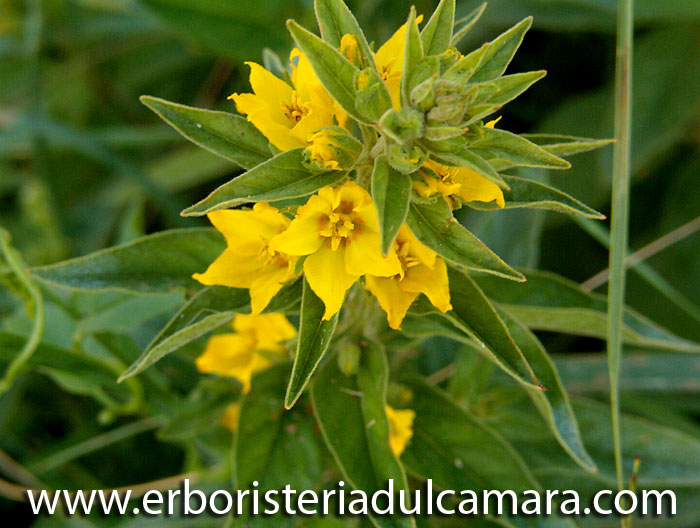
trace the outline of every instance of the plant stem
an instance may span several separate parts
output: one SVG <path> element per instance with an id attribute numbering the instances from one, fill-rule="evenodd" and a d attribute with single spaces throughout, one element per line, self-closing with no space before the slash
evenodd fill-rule
<path id="1" fill-rule="evenodd" d="M 0 396 L 10 389 L 14 380 L 31 358 L 34 352 L 39 345 L 44 331 L 44 301 L 40 289 L 27 272 L 19 254 L 10 245 L 10 234 L 0 227 L 0 262 L 3 258 L 31 299 L 31 306 L 33 310 L 33 326 L 27 341 L 21 350 L 8 366 L 3 377 L 0 381 Z"/>
<path id="2" fill-rule="evenodd" d="M 617 486 L 621 491 L 624 487 L 624 482 L 621 437 L 620 432 L 619 375 L 622 354 L 622 320 L 624 307 L 625 275 L 624 260 L 627 246 L 629 202 L 630 157 L 632 74 L 633 12 L 633 0 L 618 0 L 615 101 L 615 143 L 613 158 L 613 171 L 611 229 L 611 244 L 609 261 L 610 277 L 608 292 L 607 350 L 611 395 L 611 410 Z"/>

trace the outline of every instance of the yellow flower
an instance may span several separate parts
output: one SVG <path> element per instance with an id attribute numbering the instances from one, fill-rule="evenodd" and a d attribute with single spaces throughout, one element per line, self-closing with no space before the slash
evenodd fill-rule
<path id="1" fill-rule="evenodd" d="M 419 170 L 422 181 L 414 181 L 413 186 L 417 193 L 425 198 L 440 192 L 444 197 L 455 195 L 465 202 L 477 201 L 486 202 L 495 201 L 500 208 L 506 206 L 502 190 L 494 183 L 482 176 L 472 169 L 464 167 L 451 167 L 429 160 L 423 166 L 429 170 Z"/>
<path id="2" fill-rule="evenodd" d="M 395 250 L 401 263 L 402 269 L 400 273 L 391 277 L 376 277 L 369 274 L 366 278 L 366 287 L 377 299 L 380 305 L 387 314 L 387 319 L 390 326 L 395 329 L 399 329 L 400 325 L 413 301 L 422 293 L 426 295 L 433 305 L 441 311 L 445 312 L 451 309 L 447 270 L 445 263 L 433 251 L 422 244 L 413 234 L 408 227 L 404 224 L 399 231 L 395 244 Z"/>
<path id="3" fill-rule="evenodd" d="M 259 315 L 237 315 L 233 322 L 234 333 L 221 334 L 210 337 L 203 354 L 196 359 L 197 368 L 201 372 L 236 378 L 243 384 L 243 392 L 248 392 L 253 374 L 266 368 L 275 361 L 284 358 L 286 350 L 281 342 L 288 340 L 296 335 L 296 329 L 291 325 L 283 314 L 274 313 Z"/>
<path id="4" fill-rule="evenodd" d="M 381 255 L 376 211 L 369 194 L 354 182 L 349 181 L 337 188 L 324 187 L 298 210 L 297 214 L 287 230 L 273 238 L 269 245 L 275 250 L 292 255 L 307 255 L 303 267 L 308 284 L 325 305 L 324 319 L 328 320 L 339 311 L 347 291 L 361 275 L 392 276 L 401 272 L 401 265 L 395 253 L 391 253 L 386 257 Z"/>
<path id="5" fill-rule="evenodd" d="M 336 124 L 344 126 L 348 116 L 331 97 L 315 74 L 306 56 L 295 48 L 290 55 L 292 87 L 255 62 L 245 62 L 251 68 L 250 83 L 254 93 L 232 94 L 228 99 L 233 99 L 239 112 L 247 115 L 248 120 L 265 135 L 274 146 L 283 151 L 304 146 L 309 136 L 318 129 Z"/>
<path id="6" fill-rule="evenodd" d="M 221 419 L 221 424 L 232 432 L 236 431 L 238 425 L 238 421 L 240 414 L 240 403 L 231 403 L 226 409 Z"/>
<path id="7" fill-rule="evenodd" d="M 406 24 L 404 24 L 379 48 L 375 54 L 375 62 L 381 76 L 386 83 L 392 98 L 393 106 L 397 111 L 400 107 L 400 84 L 404 63 L 404 53 L 406 33 Z M 416 19 L 417 24 L 422 21 L 423 16 L 419 15 Z"/>
<path id="8" fill-rule="evenodd" d="M 281 288 L 283 283 L 295 277 L 294 273 L 296 258 L 273 250 L 269 246 L 270 240 L 289 226 L 290 220 L 275 208 L 265 203 L 258 203 L 252 209 L 228 210 L 216 211 L 208 214 L 209 221 L 224 235 L 228 246 L 203 274 L 195 273 L 193 278 L 206 285 L 220 285 L 239 288 L 250 288 L 252 313 L 257 314 L 262 312 L 272 298 Z"/>
<path id="9" fill-rule="evenodd" d="M 402 454 L 413 435 L 413 424 L 415 417 L 415 412 L 410 409 L 394 409 L 387 404 L 386 411 L 390 428 L 389 444 L 394 454 L 398 457 Z"/>

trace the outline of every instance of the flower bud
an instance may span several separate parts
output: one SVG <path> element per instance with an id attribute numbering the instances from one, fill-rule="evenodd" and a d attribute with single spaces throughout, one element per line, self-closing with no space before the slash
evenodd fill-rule
<path id="1" fill-rule="evenodd" d="M 341 127 L 326 127 L 312 134 L 308 139 L 304 154 L 306 167 L 315 170 L 347 170 L 351 169 L 362 150 L 362 143 Z"/>
<path id="2" fill-rule="evenodd" d="M 404 107 L 398 111 L 391 109 L 386 112 L 379 121 L 379 127 L 381 132 L 400 144 L 406 144 L 421 137 L 423 133 L 424 119 L 423 113 L 410 107 Z"/>
<path id="3" fill-rule="evenodd" d="M 391 166 L 396 170 L 403 173 L 410 173 L 414 172 L 420 168 L 428 158 L 428 153 L 416 145 L 402 145 L 394 144 L 390 146 L 387 158 Z"/>

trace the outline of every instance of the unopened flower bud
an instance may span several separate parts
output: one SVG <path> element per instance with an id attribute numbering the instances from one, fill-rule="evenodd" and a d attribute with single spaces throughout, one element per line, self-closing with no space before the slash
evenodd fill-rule
<path id="1" fill-rule="evenodd" d="M 391 166 L 396 170 L 403 173 L 412 173 L 419 169 L 424 163 L 428 157 L 428 153 L 416 145 L 403 145 L 393 144 L 389 149 L 388 157 L 387 158 Z"/>
<path id="2" fill-rule="evenodd" d="M 410 107 L 404 107 L 398 111 L 391 109 L 386 112 L 379 121 L 379 127 L 381 132 L 400 144 L 406 144 L 419 138 L 423 135 L 424 117 L 423 113 Z"/>

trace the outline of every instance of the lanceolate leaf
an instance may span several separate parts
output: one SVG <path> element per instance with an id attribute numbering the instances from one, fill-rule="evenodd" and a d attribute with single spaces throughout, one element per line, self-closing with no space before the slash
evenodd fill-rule
<path id="1" fill-rule="evenodd" d="M 405 222 L 409 207 L 412 186 L 410 176 L 393 169 L 382 155 L 376 159 L 372 175 L 371 188 L 372 199 L 376 207 L 377 211 L 380 233 L 380 240 L 382 252 L 386 255 L 390 249 L 402 224 Z"/>
<path id="2" fill-rule="evenodd" d="M 491 42 L 484 45 L 485 49 L 481 60 L 478 67 L 471 78 L 471 82 L 481 82 L 491 80 L 503 74 L 523 40 L 525 34 L 532 24 L 532 17 L 527 17 L 519 23 L 499 36 Z"/>
<path id="3" fill-rule="evenodd" d="M 606 335 L 606 301 L 604 296 L 585 292 L 575 283 L 551 273 L 539 271 L 526 271 L 527 282 L 514 287 L 509 283 L 482 275 L 473 277 L 489 298 L 498 303 L 511 315 L 532 329 L 567 333 L 577 335 L 590 336 L 604 339 Z M 675 336 L 632 310 L 627 308 L 623 318 L 623 337 L 625 344 L 686 352 L 700 352 L 700 345 Z"/>
<path id="4" fill-rule="evenodd" d="M 133 292 L 165 292 L 177 288 L 199 289 L 199 283 L 191 278 L 193 273 L 204 271 L 225 247 L 224 238 L 212 228 L 195 228 L 170 230 L 143 237 L 128 243 L 48 266 L 38 267 L 31 270 L 35 277 L 60 286 L 85 290 L 119 290 Z"/>
<path id="5" fill-rule="evenodd" d="M 415 313 L 428 313 L 439 314 L 450 321 L 463 336 L 460 340 L 472 340 L 479 344 L 503 370 L 525 385 L 539 390 L 542 382 L 536 378 L 535 373 L 491 303 L 471 278 L 460 270 L 448 269 L 451 302 L 453 309 L 445 314 L 441 314 L 423 299 L 410 310 Z M 448 335 L 454 336 L 454 331 L 447 331 Z"/>
<path id="6" fill-rule="evenodd" d="M 512 165 L 517 166 L 556 169 L 565 169 L 570 168 L 570 163 L 548 152 L 542 148 L 524 138 L 504 130 L 487 128 L 482 128 L 483 136 L 470 144 L 471 148 L 483 153 L 484 157 L 498 161 L 503 161 Z"/>
<path id="7" fill-rule="evenodd" d="M 301 27 L 291 19 L 287 24 L 288 29 L 299 47 L 309 60 L 315 73 L 333 97 L 348 114 L 359 122 L 366 123 L 366 119 L 358 113 L 355 107 L 355 75 L 360 71 L 337 50 L 312 33 Z"/>
<path id="8" fill-rule="evenodd" d="M 337 312 L 330 320 L 323 321 L 325 306 L 323 302 L 311 289 L 304 280 L 300 317 L 299 338 L 292 373 L 287 388 L 285 399 L 285 406 L 288 410 L 293 406 L 304 390 L 316 368 L 325 354 L 331 342 L 338 320 Z"/>
<path id="9" fill-rule="evenodd" d="M 450 46 L 456 47 L 459 43 L 474 26 L 482 15 L 487 5 L 487 2 L 485 2 L 475 9 L 466 16 L 454 23 L 454 33 L 451 39 Z"/>
<path id="10" fill-rule="evenodd" d="M 192 341 L 232 320 L 239 313 L 248 313 L 250 298 L 247 290 L 218 286 L 208 286 L 195 295 L 176 313 L 165 327 L 152 341 L 143 353 L 120 377 L 120 381 L 137 374 L 141 372 L 165 356 Z M 283 288 L 271 301 L 265 311 L 268 313 L 285 311 L 297 303 L 301 296 L 301 280 L 297 280 Z"/>
<path id="11" fill-rule="evenodd" d="M 524 280 L 522 274 L 510 267 L 486 247 L 483 243 L 464 227 L 453 217 L 451 209 L 445 200 L 441 198 L 434 202 L 425 204 L 415 202 L 411 204 L 407 218 L 407 223 L 414 235 L 424 244 L 455 266 L 470 270 L 485 272 L 518 281 Z"/>
<path id="12" fill-rule="evenodd" d="M 401 99 L 402 105 L 407 105 L 410 98 L 410 89 L 409 80 L 414 69 L 418 63 L 423 57 L 423 48 L 419 30 L 417 25 L 415 8 L 411 7 L 410 13 L 406 26 L 406 32 L 404 52 L 404 64 L 401 79 Z"/>
<path id="13" fill-rule="evenodd" d="M 522 136 L 540 146 L 545 150 L 557 156 L 568 156 L 594 150 L 615 142 L 611 139 L 594 139 L 571 136 L 550 134 L 522 134 Z"/>
<path id="14" fill-rule="evenodd" d="M 565 389 L 557 371 L 551 359 L 538 339 L 522 324 L 502 309 L 498 309 L 498 313 L 508 328 L 510 334 L 518 345 L 540 382 L 546 387 L 546 391 L 527 388 L 528 393 L 550 426 L 558 441 L 577 463 L 588 471 L 596 471 L 596 466 L 587 451 L 582 439 L 578 424 Z"/>
<path id="15" fill-rule="evenodd" d="M 249 169 L 265 161 L 271 157 L 271 153 L 268 140 L 250 123 L 246 119 L 236 115 L 224 112 L 201 109 L 174 103 L 159 98 L 148 96 L 141 96 L 141 102 L 152 110 L 165 121 L 192 142 L 213 153 L 234 162 L 244 168 Z"/>
<path id="16" fill-rule="evenodd" d="M 333 184 L 345 177 L 344 171 L 310 172 L 302 166 L 304 148 L 299 148 L 283 152 L 219 187 L 203 200 L 183 211 L 181 216 L 201 216 L 213 211 L 229 208 L 246 203 L 270 201 L 302 197 L 313 193 L 324 186 Z"/>
<path id="17" fill-rule="evenodd" d="M 513 176 L 504 175 L 502 176 L 511 189 L 503 192 L 505 201 L 505 208 L 530 208 L 545 209 L 563 213 L 573 214 L 594 219 L 605 219 L 605 216 L 563 192 L 541 183 Z M 499 208 L 496 203 L 470 202 L 466 204 L 476 209 L 490 210 Z"/>
<path id="18" fill-rule="evenodd" d="M 388 369 L 386 358 L 379 345 L 371 343 L 362 350 L 358 374 L 345 374 L 338 367 L 337 357 L 333 356 L 320 368 L 312 387 L 311 394 L 314 413 L 328 447 L 332 453 L 345 480 L 356 489 L 362 490 L 369 495 L 380 489 L 386 489 L 388 480 L 393 479 L 395 490 L 408 488 L 403 469 L 391 450 L 389 443 L 389 425 L 385 410 Z M 415 526 L 412 518 L 403 516 L 377 516 L 372 519 L 376 525 L 382 528 Z"/>
<path id="19" fill-rule="evenodd" d="M 371 49 L 363 32 L 353 14 L 342 0 L 314 0 L 314 7 L 322 38 L 334 48 L 339 49 L 342 37 L 347 33 L 356 37 L 362 51 L 363 66 L 376 67 Z"/>
<path id="20" fill-rule="evenodd" d="M 476 99 L 475 104 L 481 105 L 486 104 L 496 107 L 502 106 L 516 98 L 524 92 L 531 86 L 546 75 L 546 71 L 540 70 L 536 71 L 502 76 L 492 81 L 476 84 L 475 87 L 482 87 L 488 95 L 483 100 Z"/>
<path id="21" fill-rule="evenodd" d="M 438 55 L 444 52 L 450 45 L 452 38 L 452 29 L 454 25 L 455 0 L 441 0 L 430 19 L 426 24 L 421 33 L 424 53 L 427 55 Z"/>

